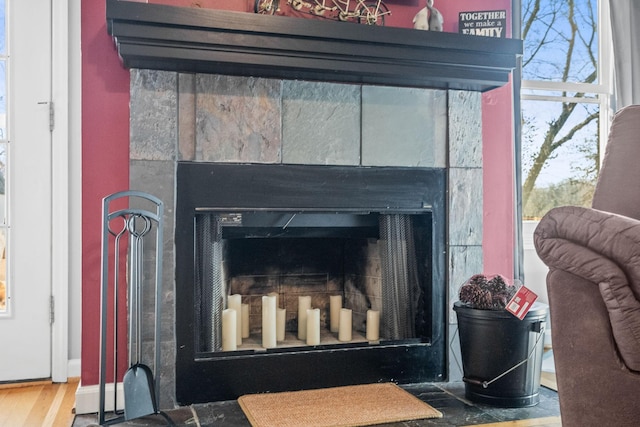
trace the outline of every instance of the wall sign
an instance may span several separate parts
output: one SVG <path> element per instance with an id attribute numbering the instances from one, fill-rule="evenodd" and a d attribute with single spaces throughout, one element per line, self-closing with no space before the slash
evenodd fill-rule
<path id="1" fill-rule="evenodd" d="M 505 38 L 507 10 L 497 10 L 495 11 L 472 11 L 459 13 L 459 33 L 464 34 L 468 34 L 491 37 Z"/>

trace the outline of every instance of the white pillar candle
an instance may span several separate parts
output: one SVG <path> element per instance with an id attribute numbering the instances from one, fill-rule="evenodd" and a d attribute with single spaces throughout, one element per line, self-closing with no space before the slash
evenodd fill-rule
<path id="1" fill-rule="evenodd" d="M 276 300 L 275 296 L 267 296 L 262 296 L 262 347 L 267 348 L 272 348 L 276 347 Z"/>
<path id="2" fill-rule="evenodd" d="M 366 339 L 369 341 L 375 341 L 379 340 L 379 332 L 380 312 L 377 310 L 371 310 L 371 309 L 367 311 L 366 324 Z"/>
<path id="3" fill-rule="evenodd" d="M 330 331 L 334 333 L 339 332 L 340 311 L 342 307 L 342 295 L 330 295 Z"/>
<path id="4" fill-rule="evenodd" d="M 307 310 L 311 308 L 311 296 L 298 296 L 298 339 L 306 341 L 307 323 Z"/>
<path id="5" fill-rule="evenodd" d="M 249 338 L 250 334 L 250 327 L 249 318 L 250 308 L 249 304 L 243 304 L 241 305 L 242 317 L 241 315 L 242 321 L 242 338 Z"/>
<path id="6" fill-rule="evenodd" d="M 227 304 L 229 309 L 232 309 L 236 311 L 236 335 L 237 343 L 236 341 L 237 346 L 242 346 L 242 318 L 241 313 L 242 313 L 241 309 L 242 303 L 241 295 L 238 294 L 228 295 L 228 300 Z"/>
<path id="7" fill-rule="evenodd" d="M 306 345 L 320 345 L 320 310 L 316 308 L 317 309 L 307 309 L 307 330 Z"/>
<path id="8" fill-rule="evenodd" d="M 271 296 L 275 296 L 276 300 L 276 308 L 278 308 L 280 307 L 279 302 L 279 294 L 276 292 L 271 292 L 266 295 Z"/>
<path id="9" fill-rule="evenodd" d="M 276 334 L 276 341 L 284 341 L 285 337 L 286 314 L 286 309 L 282 308 L 277 308 L 277 317 L 276 321 L 277 325 Z"/>
<path id="10" fill-rule="evenodd" d="M 340 316 L 339 331 L 338 340 L 344 342 L 351 341 L 352 337 L 352 309 L 342 308 L 340 312 Z"/>
<path id="11" fill-rule="evenodd" d="M 222 313 L 222 351 L 232 351 L 237 349 L 236 330 L 236 318 L 237 316 L 235 310 L 231 309 L 224 309 Z"/>

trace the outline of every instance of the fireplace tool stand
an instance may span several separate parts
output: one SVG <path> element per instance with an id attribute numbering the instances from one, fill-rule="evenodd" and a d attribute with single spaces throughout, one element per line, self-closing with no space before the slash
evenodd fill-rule
<path id="1" fill-rule="evenodd" d="M 99 406 L 98 420 L 100 425 L 109 425 L 149 415 L 161 415 L 169 425 L 175 425 L 167 415 L 158 409 L 159 395 L 160 335 L 162 287 L 163 203 L 154 196 L 138 191 L 122 191 L 103 198 L 102 227 L 101 320 Z M 122 374 L 121 334 L 123 327 L 128 330 L 128 367 L 122 377 L 123 410 L 118 409 L 119 401 L 117 381 Z M 106 389 L 107 373 L 113 383 L 113 417 L 106 419 Z M 144 362 L 143 341 L 152 343 L 152 351 L 147 351 L 147 359 L 152 359 L 155 378 L 152 369 Z M 143 334 L 143 329 L 153 327 L 153 341 Z M 122 323 L 120 316 L 128 308 L 128 318 Z M 145 267 L 151 264 L 155 263 L 153 271 L 145 271 Z M 126 299 L 119 294 L 126 289 Z M 147 320 L 153 318 L 153 325 Z M 108 363 L 112 365 L 110 369 L 106 368 Z"/>

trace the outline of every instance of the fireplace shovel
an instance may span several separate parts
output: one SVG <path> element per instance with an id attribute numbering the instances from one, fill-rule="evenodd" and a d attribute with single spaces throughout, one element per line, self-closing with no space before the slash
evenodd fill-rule
<path id="1" fill-rule="evenodd" d="M 161 415 L 165 420 L 169 426 L 175 426 L 170 417 L 164 412 L 158 410 L 153 375 L 151 369 L 143 363 L 137 362 L 126 371 L 123 380 L 124 402 L 124 419 L 129 420 L 149 415 Z"/>
<path id="2" fill-rule="evenodd" d="M 172 425 L 174 424 L 167 415 L 158 410 L 156 389 L 152 371 L 146 364 L 140 362 L 142 351 L 142 290 L 144 273 L 143 268 L 144 238 L 151 229 L 151 219 L 147 216 L 140 214 L 134 214 L 126 222 L 127 228 L 130 232 L 130 290 L 129 337 L 130 364 L 133 360 L 134 336 L 135 338 L 135 363 L 130 366 L 123 378 L 124 406 L 124 420 L 129 420 L 149 415 L 160 414 Z M 156 328 L 156 341 L 154 339 L 155 355 L 158 356 L 158 332 Z M 159 358 L 155 357 L 156 368 L 158 370 Z M 159 294 L 154 304 L 159 304 Z M 156 318 L 155 322 L 157 326 L 160 319 Z M 156 282 L 156 293 L 159 285 Z"/>
<path id="3" fill-rule="evenodd" d="M 125 419 L 129 420 L 158 413 L 157 404 L 155 397 L 153 375 L 150 368 L 146 365 L 141 363 L 136 363 L 127 370 L 123 378 L 123 387 L 125 404 L 124 405 L 124 411 Z"/>

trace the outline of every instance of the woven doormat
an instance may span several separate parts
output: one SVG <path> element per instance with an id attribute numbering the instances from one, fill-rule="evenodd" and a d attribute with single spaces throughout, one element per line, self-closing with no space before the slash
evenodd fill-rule
<path id="1" fill-rule="evenodd" d="M 381 383 L 289 392 L 244 395 L 237 400 L 253 427 L 352 427 L 430 418 L 441 418 L 443 414 L 393 383 Z"/>

